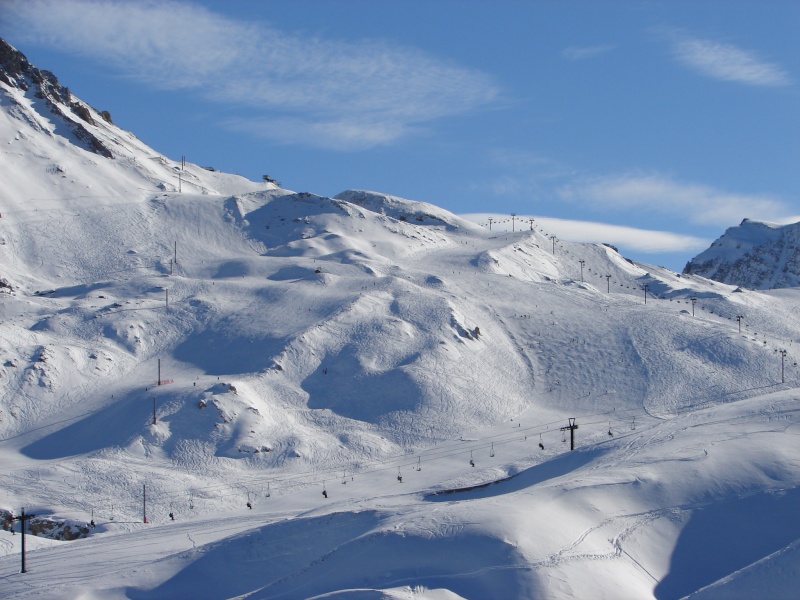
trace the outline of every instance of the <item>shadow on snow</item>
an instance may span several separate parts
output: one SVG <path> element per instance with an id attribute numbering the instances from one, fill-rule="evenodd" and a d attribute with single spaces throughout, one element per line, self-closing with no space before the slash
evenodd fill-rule
<path id="1" fill-rule="evenodd" d="M 426 501 L 443 502 L 471 500 L 489 498 L 516 492 L 565 475 L 582 467 L 605 453 L 606 449 L 591 448 L 593 449 L 573 451 L 527 469 L 503 479 L 465 488 L 438 491 L 425 497 Z"/>
<path id="2" fill-rule="evenodd" d="M 796 517 L 800 509 L 800 488 L 795 488 L 784 492 L 755 494 L 751 496 L 729 498 L 694 510 L 689 521 L 682 531 L 672 555 L 669 572 L 655 588 L 655 597 L 659 600 L 667 600 L 681 598 L 745 567 L 785 547 L 800 537 L 800 520 Z"/>
<path id="3" fill-rule="evenodd" d="M 221 598 L 246 596 L 252 600 L 272 598 L 301 599 L 353 589 L 376 590 L 409 585 L 448 589 L 463 597 L 493 599 L 537 597 L 542 590 L 538 590 L 523 557 L 508 543 L 482 535 L 466 533 L 449 538 L 422 536 L 407 532 L 381 529 L 379 514 L 372 512 L 340 513 L 304 519 L 294 519 L 262 527 L 166 560 L 184 566 L 172 578 L 153 589 L 129 588 L 125 592 L 130 600 L 151 600 L 194 597 L 200 589 L 205 597 Z"/>
<path id="4" fill-rule="evenodd" d="M 405 411 L 412 412 L 419 408 L 423 394 L 417 383 L 402 367 L 371 373 L 365 371 L 359 360 L 358 348 L 354 345 L 348 345 L 332 360 L 323 361 L 317 371 L 303 381 L 302 388 L 309 394 L 308 407 L 314 409 L 328 409 L 341 416 L 352 419 L 372 423 L 376 423 L 392 413 Z"/>
<path id="5" fill-rule="evenodd" d="M 60 458 L 93 452 L 107 447 L 124 445 L 134 436 L 140 432 L 152 413 L 152 396 L 138 391 L 122 397 L 100 410 L 92 413 L 87 417 L 46 436 L 21 449 L 22 453 L 31 458 L 40 460 Z"/>

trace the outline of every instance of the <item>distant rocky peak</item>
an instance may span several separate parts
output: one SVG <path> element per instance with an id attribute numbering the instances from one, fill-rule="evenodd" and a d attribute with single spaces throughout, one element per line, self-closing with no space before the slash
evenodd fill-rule
<path id="1" fill-rule="evenodd" d="M 684 269 L 685 274 L 695 274 L 724 283 L 754 289 L 788 288 L 800 286 L 800 223 L 782 225 L 749 219 L 744 219 L 738 226 L 730 228 L 707 249 L 691 260 Z"/>
<path id="2" fill-rule="evenodd" d="M 44 100 L 50 112 L 65 123 L 82 146 L 91 151 L 107 158 L 114 158 L 112 153 L 105 144 L 81 124 L 68 117 L 64 112 L 70 112 L 89 125 L 97 125 L 90 109 L 86 104 L 73 97 L 69 89 L 61 84 L 52 72 L 40 69 L 32 65 L 23 54 L 0 37 L 0 81 L 11 87 Z M 109 124 L 112 120 L 106 111 L 100 114 Z"/>

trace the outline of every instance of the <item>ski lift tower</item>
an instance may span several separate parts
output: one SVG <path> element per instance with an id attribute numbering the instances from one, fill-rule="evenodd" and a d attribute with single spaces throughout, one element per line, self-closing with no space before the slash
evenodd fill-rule
<path id="1" fill-rule="evenodd" d="M 568 426 L 562 427 L 559 429 L 563 432 L 569 429 L 570 433 L 570 450 L 575 450 L 574 437 L 574 431 L 579 428 L 576 422 L 576 418 L 569 418 L 569 422 Z"/>

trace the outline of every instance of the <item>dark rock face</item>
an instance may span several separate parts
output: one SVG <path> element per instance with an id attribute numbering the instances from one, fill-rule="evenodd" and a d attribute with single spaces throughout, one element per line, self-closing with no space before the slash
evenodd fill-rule
<path id="1" fill-rule="evenodd" d="M 45 517 L 35 517 L 29 521 L 29 532 L 33 535 L 61 541 L 71 541 L 88 536 L 90 529 L 89 525 L 77 523 L 73 521 L 61 520 Z"/>
<path id="2" fill-rule="evenodd" d="M 30 70 L 31 66 L 23 54 L 18 51 L 0 37 L 0 80 L 12 87 L 16 87 L 23 90 L 27 90 L 22 74 Z"/>
<path id="3" fill-rule="evenodd" d="M 65 112 L 70 112 L 91 126 L 96 124 L 89 107 L 81 102 L 74 100 L 69 89 L 61 84 L 52 72 L 40 69 L 30 64 L 24 55 L 0 37 L 0 81 L 11 87 L 30 94 L 39 99 L 44 100 L 50 112 L 67 126 L 78 141 L 82 142 L 86 149 L 107 158 L 113 158 L 113 155 L 103 142 L 81 124 L 68 117 Z"/>

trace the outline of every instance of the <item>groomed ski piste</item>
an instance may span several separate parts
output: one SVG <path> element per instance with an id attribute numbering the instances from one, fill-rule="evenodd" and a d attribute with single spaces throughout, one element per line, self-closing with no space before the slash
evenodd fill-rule
<path id="1" fill-rule="evenodd" d="M 797 289 L 753 291 L 626 260 L 611 247 L 558 240 L 527 219 L 482 227 L 432 205 L 355 189 L 328 199 L 167 159 L 98 116 L 86 128 L 113 151 L 112 160 L 87 151 L 34 98 L 0 82 L 0 176 L 0 509 L 87 530 L 72 542 L 27 534 L 26 573 L 20 573 L 20 521 L 0 533 L 0 596 L 8 598 L 480 599 L 485 598 L 793 598 L 800 580 L 800 395 L 797 391 L 800 330 Z"/>

